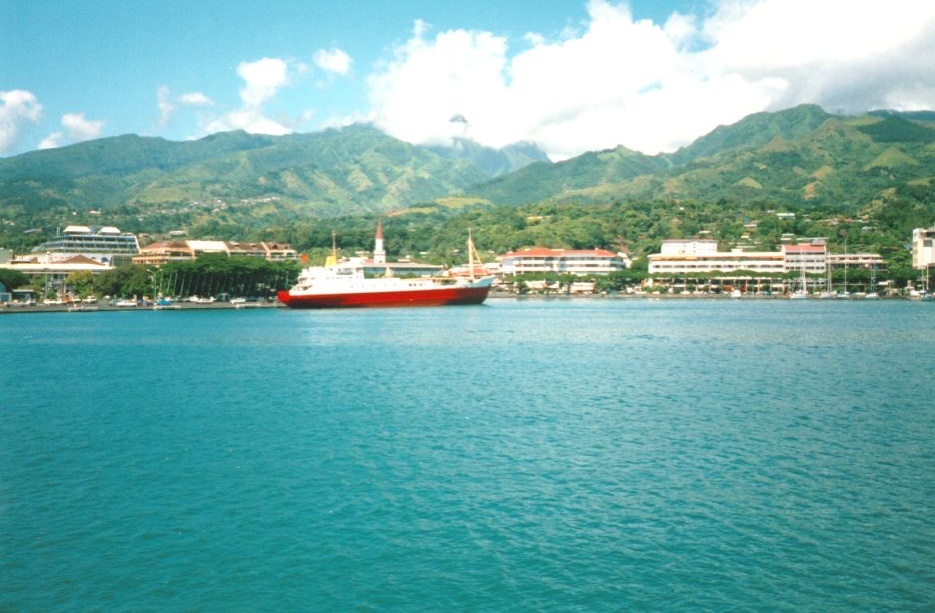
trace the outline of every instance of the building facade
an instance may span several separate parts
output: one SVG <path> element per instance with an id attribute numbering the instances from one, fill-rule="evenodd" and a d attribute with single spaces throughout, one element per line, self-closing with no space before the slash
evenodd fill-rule
<path id="1" fill-rule="evenodd" d="M 761 273 L 778 273 L 799 272 L 804 269 L 807 274 L 824 274 L 831 270 L 847 268 L 883 269 L 884 259 L 877 253 L 856 253 L 830 254 L 823 239 L 814 239 L 807 243 L 797 244 L 783 244 L 779 252 L 753 252 L 737 249 L 727 252 L 717 251 L 716 241 L 704 239 L 675 239 L 664 241 L 660 253 L 649 255 L 649 274 L 732 273 L 747 271 Z"/>
<path id="2" fill-rule="evenodd" d="M 199 255 L 216 253 L 226 255 L 230 257 L 259 257 L 268 260 L 293 260 L 298 259 L 298 253 L 286 244 L 271 242 L 237 242 L 198 240 L 156 241 L 140 249 L 139 254 L 133 258 L 133 263 L 138 264 L 158 266 L 171 261 L 182 261 L 196 259 Z"/>
<path id="3" fill-rule="evenodd" d="M 47 261 L 63 261 L 79 255 L 102 264 L 117 266 L 130 263 L 133 257 L 139 253 L 140 249 L 137 237 L 131 233 L 122 232 L 116 227 L 108 226 L 97 228 L 73 225 L 67 227 L 53 238 L 33 248 L 31 252 L 37 256 L 44 256 Z"/>
<path id="4" fill-rule="evenodd" d="M 912 264 L 915 269 L 929 269 L 935 267 L 935 228 L 927 229 L 918 228 L 913 230 L 912 243 Z"/>
<path id="5" fill-rule="evenodd" d="M 562 273 L 578 275 L 606 275 L 629 267 L 630 262 L 626 254 L 616 253 L 601 249 L 589 250 L 576 250 L 552 249 L 541 247 L 534 247 L 508 253 L 499 258 L 501 275 L 510 275 L 537 273 Z"/>

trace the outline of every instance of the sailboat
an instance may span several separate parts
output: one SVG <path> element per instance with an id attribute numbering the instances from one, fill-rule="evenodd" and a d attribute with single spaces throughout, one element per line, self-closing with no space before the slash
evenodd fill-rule
<path id="1" fill-rule="evenodd" d="M 405 279 L 391 276 L 388 266 L 386 276 L 378 278 L 365 277 L 363 259 L 354 259 L 342 262 L 338 261 L 335 240 L 333 236 L 332 254 L 328 257 L 324 266 L 307 267 L 303 269 L 296 284 L 288 290 L 279 290 L 277 297 L 280 302 L 291 308 L 333 308 L 460 305 L 484 303 L 494 280 L 493 276 L 476 277 L 475 257 L 479 262 L 470 232 L 468 238 L 469 274 L 463 278 L 446 277 Z M 377 240 L 382 241 L 382 231 L 378 229 Z"/>
<path id="2" fill-rule="evenodd" d="M 875 270 L 875 264 L 871 269 L 871 291 L 866 294 L 865 297 L 866 300 L 878 300 L 880 297 L 879 293 L 876 291 Z"/>
<path id="3" fill-rule="evenodd" d="M 929 269 L 930 268 L 926 267 L 926 272 L 923 291 L 920 294 L 920 300 L 925 301 L 932 301 L 933 298 L 929 291 Z"/>
<path id="4" fill-rule="evenodd" d="M 850 294 L 847 289 L 847 273 L 848 269 L 847 260 L 847 239 L 845 235 L 844 246 L 844 270 L 843 289 L 837 296 L 838 299 L 850 299 Z"/>
<path id="5" fill-rule="evenodd" d="M 832 271 L 831 260 L 829 256 L 830 254 L 826 252 L 826 286 L 825 290 L 821 291 L 819 295 L 819 299 L 830 299 L 834 297 L 833 288 Z"/>

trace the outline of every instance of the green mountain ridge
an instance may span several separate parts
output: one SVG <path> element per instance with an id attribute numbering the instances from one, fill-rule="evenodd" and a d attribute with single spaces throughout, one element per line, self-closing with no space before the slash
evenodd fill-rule
<path id="1" fill-rule="evenodd" d="M 212 135 L 196 141 L 176 142 L 132 135 L 95 140 L 52 150 L 38 151 L 0 160 L 0 197 L 6 205 L 38 210 L 64 205 L 77 209 L 108 208 L 123 205 L 162 205 L 214 199 L 231 200 L 272 197 L 292 208 L 316 215 L 343 214 L 356 210 L 374 212 L 398 208 L 444 196 L 492 177 L 469 159 L 450 159 L 390 137 L 370 126 L 357 125 L 342 129 L 277 137 L 233 132 Z"/>
<path id="2" fill-rule="evenodd" d="M 852 212 L 898 193 L 910 198 L 931 199 L 931 195 L 920 193 L 919 185 L 928 185 L 935 172 L 935 129 L 928 122 L 911 120 L 895 114 L 842 117 L 831 115 L 814 106 L 807 105 L 775 113 L 758 113 L 730 126 L 722 126 L 675 153 L 646 156 L 636 153 L 621 158 L 620 149 L 580 156 L 547 169 L 534 165 L 469 190 L 469 194 L 496 202 L 517 204 L 547 200 L 558 203 L 601 203 L 617 201 L 725 201 L 793 207 L 841 207 Z"/>
<path id="3" fill-rule="evenodd" d="M 0 219 L 5 220 L 3 235 L 12 236 L 15 228 L 53 228 L 93 209 L 142 231 L 157 232 L 183 227 L 199 233 L 240 226 L 255 234 L 269 227 L 283 227 L 295 220 L 354 215 L 374 216 L 435 207 L 451 208 L 481 204 L 517 206 L 541 203 L 601 204 L 635 202 L 722 202 L 766 208 L 830 208 L 851 213 L 898 198 L 930 208 L 935 202 L 931 187 L 935 169 L 935 113 L 874 112 L 859 116 L 835 116 L 812 104 L 779 111 L 753 114 L 731 125 L 721 126 L 677 152 L 650 156 L 618 146 L 552 164 L 537 147 L 524 142 L 496 151 L 462 139 L 447 147 L 419 147 L 393 138 L 366 124 L 308 134 L 265 136 L 237 132 L 219 133 L 195 141 L 175 142 L 157 138 L 126 135 L 0 159 Z"/>

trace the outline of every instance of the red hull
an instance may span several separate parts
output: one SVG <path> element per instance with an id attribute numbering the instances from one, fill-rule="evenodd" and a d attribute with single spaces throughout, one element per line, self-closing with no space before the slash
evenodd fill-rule
<path id="1" fill-rule="evenodd" d="M 291 295 L 289 290 L 278 291 L 278 300 L 290 308 L 348 308 L 434 306 L 480 304 L 487 298 L 490 286 L 480 287 L 446 287 L 417 290 L 401 290 L 397 291 L 315 295 Z"/>

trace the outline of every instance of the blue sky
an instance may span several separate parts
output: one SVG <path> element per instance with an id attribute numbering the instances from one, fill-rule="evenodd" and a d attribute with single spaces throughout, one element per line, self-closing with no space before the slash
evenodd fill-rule
<path id="1" fill-rule="evenodd" d="M 620 145 L 649 153 L 674 150 L 716 127 L 755 112 L 814 102 L 833 112 L 857 113 L 876 108 L 935 109 L 935 3 L 912 0 L 629 0 L 482 0 L 460 3 L 419 0 L 324 1 L 164 0 L 0 0 L 0 156 L 129 133 L 183 140 L 232 129 L 274 134 L 312 131 L 367 120 L 404 141 L 441 144 L 461 135 L 496 148 L 517 141 L 536 141 L 554 160 Z"/>

